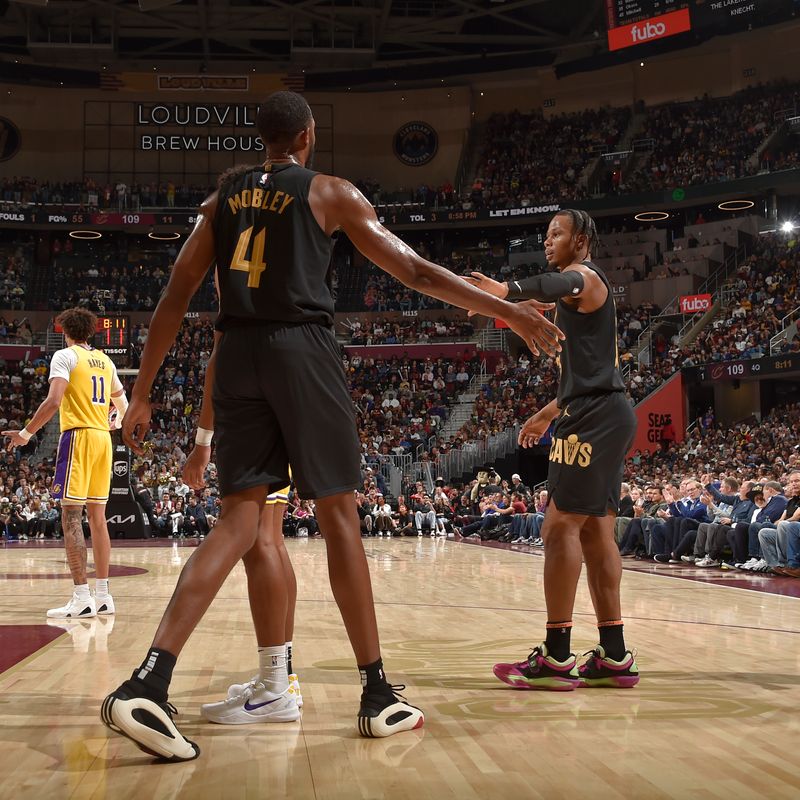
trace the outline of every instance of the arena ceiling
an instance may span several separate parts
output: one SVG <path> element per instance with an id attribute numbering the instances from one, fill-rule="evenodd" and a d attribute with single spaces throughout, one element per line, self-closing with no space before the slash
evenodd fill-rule
<path id="1" fill-rule="evenodd" d="M 84 69 L 136 70 L 176 66 L 216 72 L 241 70 L 243 65 L 265 71 L 305 72 L 308 88 L 432 79 L 460 74 L 554 63 L 560 57 L 582 57 L 602 49 L 603 3 L 597 0 L 294 0 L 74 0 L 0 0 L 0 56 L 8 72 L 16 60 L 17 67 L 51 66 Z"/>

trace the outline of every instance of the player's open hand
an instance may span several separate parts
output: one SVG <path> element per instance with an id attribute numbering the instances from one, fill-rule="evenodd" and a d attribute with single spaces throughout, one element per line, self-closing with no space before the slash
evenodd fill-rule
<path id="1" fill-rule="evenodd" d="M 518 444 L 524 448 L 532 447 L 537 444 L 549 427 L 551 420 L 546 416 L 538 412 L 527 420 L 520 431 L 518 438 Z"/>
<path id="2" fill-rule="evenodd" d="M 125 444 L 136 454 L 142 455 L 144 451 L 143 446 L 144 439 L 149 430 L 151 417 L 151 405 L 149 400 L 133 397 L 123 419 L 122 426 L 122 437 Z"/>
<path id="3" fill-rule="evenodd" d="M 561 341 L 565 338 L 560 329 L 544 317 L 542 313 L 542 307 L 547 306 L 552 309 L 552 304 L 543 304 L 536 301 L 526 301 L 509 305 L 511 310 L 507 314 L 505 320 L 514 332 L 518 334 L 525 342 L 534 355 L 538 355 L 540 350 L 551 356 L 556 356 L 561 350 Z"/>
<path id="4" fill-rule="evenodd" d="M 25 446 L 29 442 L 20 435 L 20 431 L 16 430 L 7 430 L 2 432 L 2 436 L 7 437 L 9 440 L 6 446 L 7 451 L 11 451 L 16 447 Z"/>
<path id="5" fill-rule="evenodd" d="M 191 488 L 197 490 L 205 487 L 204 473 L 210 461 L 211 445 L 207 446 L 195 444 L 194 448 L 187 458 L 183 467 L 182 476 L 185 483 Z"/>

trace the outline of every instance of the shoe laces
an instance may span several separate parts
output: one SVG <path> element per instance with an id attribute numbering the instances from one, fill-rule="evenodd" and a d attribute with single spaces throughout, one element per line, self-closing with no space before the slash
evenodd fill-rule
<path id="1" fill-rule="evenodd" d="M 406 688 L 406 684 L 388 684 L 388 687 L 393 695 L 397 698 L 399 698 L 404 702 L 409 703 L 402 693 Z M 365 695 L 369 694 L 365 687 L 363 691 Z"/>
<path id="2" fill-rule="evenodd" d="M 161 704 L 162 707 L 171 719 L 175 716 L 179 715 L 179 713 L 174 705 L 170 701 L 166 701 Z"/>
<path id="3" fill-rule="evenodd" d="M 389 687 L 394 695 L 399 698 L 405 702 L 408 702 L 402 693 L 406 688 L 406 684 L 390 684 Z"/>
<path id="4" fill-rule="evenodd" d="M 541 644 L 534 647 L 529 655 L 526 659 L 529 664 L 536 663 L 539 657 L 544 657 L 543 649 Z"/>
<path id="5" fill-rule="evenodd" d="M 600 654 L 600 648 L 599 646 L 584 653 L 583 652 L 583 657 L 590 656 L 597 660 L 602 660 L 602 656 Z M 626 656 L 629 652 L 634 661 L 638 651 L 634 649 L 629 649 L 631 650 L 626 650 Z M 608 658 L 607 654 L 605 658 Z"/>

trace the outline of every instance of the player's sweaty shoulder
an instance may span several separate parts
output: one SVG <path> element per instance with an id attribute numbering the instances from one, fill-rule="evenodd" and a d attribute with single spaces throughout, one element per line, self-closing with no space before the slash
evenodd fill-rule
<path id="1" fill-rule="evenodd" d="M 334 206 L 344 200 L 359 193 L 354 185 L 345 179 L 334 176 L 322 174 L 316 174 L 313 179 L 309 191 L 309 197 L 318 200 L 327 207 Z"/>
<path id="2" fill-rule="evenodd" d="M 361 204 L 366 201 L 356 187 L 347 180 L 334 176 L 318 174 L 314 177 L 309 190 L 309 204 L 319 224 L 329 233 L 344 225 L 355 214 L 362 213 Z"/>

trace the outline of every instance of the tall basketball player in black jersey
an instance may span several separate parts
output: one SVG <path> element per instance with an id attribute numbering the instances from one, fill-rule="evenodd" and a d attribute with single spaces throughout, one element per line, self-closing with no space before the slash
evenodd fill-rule
<path id="1" fill-rule="evenodd" d="M 260 108 L 256 122 L 267 153 L 266 165 L 223 176 L 218 190 L 203 203 L 195 228 L 180 253 L 153 318 L 123 429 L 124 440 L 138 453 L 151 419 L 149 396 L 156 374 L 177 333 L 191 298 L 215 261 L 220 284 L 219 344 L 213 398 L 222 512 L 215 529 L 188 560 L 146 658 L 127 681 L 105 699 L 100 716 L 109 728 L 133 740 L 142 750 L 173 762 L 196 758 L 200 749 L 180 733 L 172 721 L 167 692 L 177 657 L 234 565 L 256 544 L 259 515 L 269 489 L 286 486 L 290 462 L 299 495 L 317 500 L 317 517 L 326 542 L 331 585 L 361 672 L 363 690 L 357 728 L 363 736 L 386 736 L 422 725 L 423 713 L 398 697 L 384 677 L 370 579 L 353 491 L 360 483 L 360 460 L 354 413 L 332 329 L 334 303 L 325 283 L 334 232 L 341 229 L 367 258 L 411 288 L 458 306 L 505 319 L 533 348 L 556 354 L 564 335 L 541 315 L 542 303 L 514 304 L 492 297 L 421 257 L 381 225 L 368 201 L 347 181 L 315 173 L 307 168 L 314 146 L 314 120 L 305 99 L 288 91 L 273 94 Z"/>
<path id="2" fill-rule="evenodd" d="M 557 417 L 549 459 L 549 502 L 542 533 L 545 547 L 544 582 L 548 616 L 546 640 L 522 662 L 494 665 L 495 676 L 518 689 L 570 690 L 582 685 L 631 687 L 640 679 L 632 653 L 625 648 L 620 606 L 621 561 L 614 536 L 614 524 L 619 503 L 624 459 L 635 434 L 636 418 L 627 399 L 618 361 L 615 304 L 608 279 L 589 259 L 598 242 L 594 221 L 584 211 L 564 210 L 551 219 L 545 244 L 547 262 L 559 271 L 502 284 L 474 272 L 471 283 L 500 298 L 557 301 L 556 322 L 567 338 L 559 360 L 561 375 L 556 399 L 528 420 L 518 438 L 522 447 L 534 446 Z M 582 560 L 586 562 L 589 587 L 598 622 L 600 642 L 580 669 L 570 647 L 573 609 Z"/>

